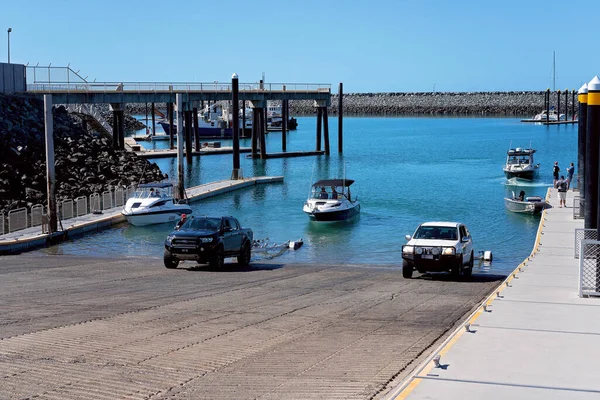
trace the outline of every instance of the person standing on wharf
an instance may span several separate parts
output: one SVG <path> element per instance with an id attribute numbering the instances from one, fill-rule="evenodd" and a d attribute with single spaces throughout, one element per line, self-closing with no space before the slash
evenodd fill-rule
<path id="1" fill-rule="evenodd" d="M 559 173 L 560 169 L 558 163 L 558 161 L 557 160 L 554 164 L 553 171 L 553 176 L 554 178 L 553 185 L 556 186 L 556 184 L 559 178 Z"/>

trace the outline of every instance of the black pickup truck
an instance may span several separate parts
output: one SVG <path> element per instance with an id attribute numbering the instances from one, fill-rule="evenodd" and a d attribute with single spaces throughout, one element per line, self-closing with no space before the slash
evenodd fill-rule
<path id="1" fill-rule="evenodd" d="M 207 263 L 214 267 L 223 267 L 225 257 L 237 257 L 238 264 L 245 266 L 250 263 L 253 234 L 252 230 L 248 228 L 242 228 L 238 220 L 233 217 L 197 217 L 191 216 L 180 227 L 169 234 L 165 240 L 164 263 L 166 268 L 176 268 L 181 260 L 193 260 L 200 264 Z"/>

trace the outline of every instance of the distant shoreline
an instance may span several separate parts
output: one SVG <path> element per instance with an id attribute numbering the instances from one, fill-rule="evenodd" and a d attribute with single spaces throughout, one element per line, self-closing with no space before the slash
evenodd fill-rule
<path id="1" fill-rule="evenodd" d="M 544 110 L 544 91 L 514 91 L 512 92 L 452 92 L 386 93 L 349 93 L 343 95 L 344 115 L 351 116 L 525 116 L 532 117 Z M 290 116 L 306 116 L 315 114 L 314 102 L 310 100 L 293 100 L 289 102 Z M 569 108 L 569 118 L 573 111 L 573 97 L 570 91 L 568 97 L 561 91 L 560 100 L 560 112 L 565 114 L 565 98 Z M 331 105 L 328 109 L 329 116 L 337 115 L 339 95 L 331 94 Z M 130 103 L 127 110 L 132 114 L 145 114 L 145 105 L 141 104 L 135 105 Z M 551 107 L 558 108 L 558 96 L 556 92 L 551 92 L 550 101 Z M 165 103 L 156 103 L 156 108 L 164 112 L 166 108 Z M 577 95 L 575 97 L 575 110 L 578 106 Z"/>

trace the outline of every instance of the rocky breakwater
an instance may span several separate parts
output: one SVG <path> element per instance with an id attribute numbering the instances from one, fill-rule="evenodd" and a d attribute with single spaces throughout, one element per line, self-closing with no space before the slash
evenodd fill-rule
<path id="1" fill-rule="evenodd" d="M 124 150 L 113 150 L 111 138 L 88 132 L 84 128 L 79 118 L 66 112 L 62 106 L 54 109 L 54 133 L 56 188 L 57 200 L 71 199 L 105 191 L 116 186 L 127 186 L 141 182 L 160 181 L 165 177 L 157 165 Z M 45 149 L 45 133 L 43 102 L 28 96 L 10 96 L 0 95 L 0 213 L 18 208 L 47 203 Z"/>
<path id="2" fill-rule="evenodd" d="M 352 93 L 344 94 L 343 103 L 345 115 L 370 115 L 374 116 L 397 115 L 432 115 L 479 116 L 483 115 L 492 116 L 508 116 L 531 117 L 541 111 L 544 107 L 544 92 L 451 92 L 389 93 Z M 290 115 L 309 115 L 314 113 L 314 101 L 290 101 Z M 336 115 L 340 97 L 335 93 L 331 98 L 331 107 L 327 110 L 330 115 Z M 558 101 L 556 93 L 551 93 L 550 104 L 556 106 Z M 573 110 L 572 96 L 568 96 L 569 115 Z M 561 113 L 564 112 L 565 96 L 561 94 Z M 578 107 L 577 99 L 574 107 Z"/>

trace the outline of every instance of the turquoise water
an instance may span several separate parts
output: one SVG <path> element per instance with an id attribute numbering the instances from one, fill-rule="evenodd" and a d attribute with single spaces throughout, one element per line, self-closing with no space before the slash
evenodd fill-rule
<path id="1" fill-rule="evenodd" d="M 241 166 L 245 176 L 284 175 L 284 183 L 257 186 L 191 204 L 195 215 L 232 215 L 238 217 L 244 226 L 253 228 L 256 237 L 276 244 L 302 238 L 306 244 L 298 250 L 284 252 L 275 259 L 281 262 L 339 264 L 400 265 L 400 251 L 406 234 L 412 234 L 419 223 L 434 220 L 452 220 L 466 223 L 472 234 L 476 251 L 492 250 L 494 257 L 492 264 L 474 272 L 509 273 L 531 252 L 540 218 L 514 214 L 505 210 L 503 198 L 512 191 L 525 190 L 526 195 L 545 195 L 552 182 L 552 164 L 558 160 L 563 172 L 571 161 L 576 162 L 577 142 L 577 126 L 545 126 L 521 123 L 514 118 L 391 118 L 355 117 L 344 119 L 344 154 L 337 154 L 337 118 L 330 118 L 331 156 L 303 157 L 262 161 L 248 159 L 242 153 Z M 54 253 L 102 256 L 162 256 L 164 238 L 170 232 L 171 226 L 134 227 L 126 224 L 43 250 Z M 328 177 L 344 177 L 356 180 L 351 192 L 359 197 L 362 206 L 360 217 L 348 222 L 334 223 L 311 222 L 301 210 L 311 182 Z M 502 167 L 511 142 L 513 147 L 532 147 L 537 149 L 536 161 L 541 163 L 540 177 L 532 183 L 510 185 L 503 176 Z M 194 157 L 193 164 L 185 166 L 186 187 L 229 178 L 232 166 L 232 154 Z M 316 117 L 299 117 L 299 130 L 289 132 L 287 140 L 287 151 L 315 149 Z M 268 152 L 281 152 L 281 132 L 272 132 L 267 135 Z M 175 178 L 176 159 L 155 159 L 162 171 Z M 241 139 L 241 146 L 250 147 L 250 139 Z M 259 260 L 266 254 L 257 252 L 253 259 Z M 222 141 L 223 146 L 229 146 L 231 141 Z M 168 141 L 156 146 L 168 147 Z"/>

